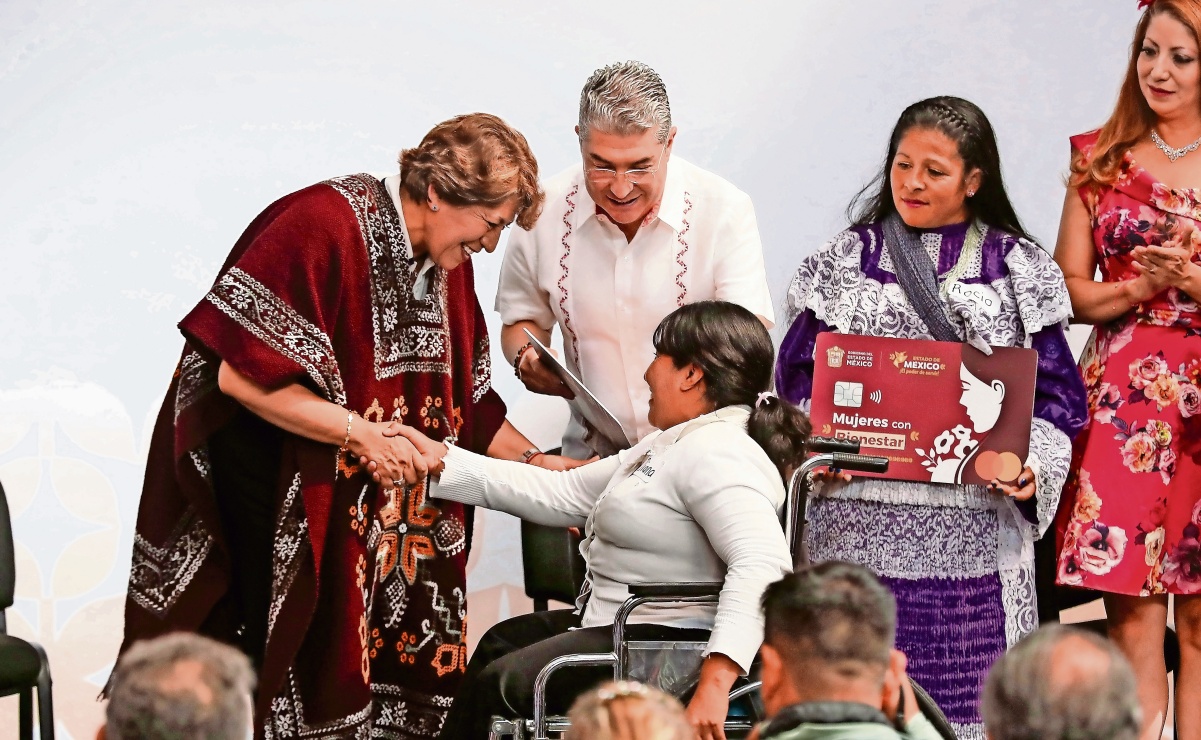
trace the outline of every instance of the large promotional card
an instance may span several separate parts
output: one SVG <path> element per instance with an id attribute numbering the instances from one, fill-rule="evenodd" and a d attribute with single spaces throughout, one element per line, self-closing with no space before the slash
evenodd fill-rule
<path id="1" fill-rule="evenodd" d="M 1020 475 L 1027 457 L 1037 368 L 1037 352 L 1031 349 L 994 348 L 990 357 L 967 344 L 821 333 L 816 341 L 811 416 L 814 431 L 822 435 L 860 440 L 862 454 L 887 456 L 891 463 L 883 478 L 965 484 L 986 484 L 994 479 L 1012 483 Z"/>

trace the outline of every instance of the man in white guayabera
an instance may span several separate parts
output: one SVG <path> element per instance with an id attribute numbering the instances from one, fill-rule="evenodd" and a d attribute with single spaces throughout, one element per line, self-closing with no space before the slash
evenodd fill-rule
<path id="1" fill-rule="evenodd" d="M 562 332 L 566 364 L 618 419 L 632 444 L 653 430 L 647 419 L 649 390 L 642 374 L 653 358 L 652 332 L 662 319 L 678 306 L 703 300 L 723 300 L 746 306 L 770 327 L 774 315 L 766 279 L 759 233 L 751 199 L 726 181 L 672 154 L 676 135 L 664 82 L 652 68 L 631 60 L 600 68 L 588 79 L 581 94 L 577 132 L 582 160 L 543 184 L 547 197 L 542 217 L 532 230 L 515 229 L 508 241 L 495 305 L 504 323 L 501 346 L 525 386 L 533 392 L 571 398 L 571 393 L 538 358 L 524 329 L 547 344 L 554 325 Z M 571 422 L 563 440 L 563 454 L 579 458 L 615 452 L 588 424 L 573 402 Z"/>

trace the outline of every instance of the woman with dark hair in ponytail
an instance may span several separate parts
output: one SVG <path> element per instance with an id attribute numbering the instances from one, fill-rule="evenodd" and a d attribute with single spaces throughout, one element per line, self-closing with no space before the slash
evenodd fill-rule
<path id="1" fill-rule="evenodd" d="M 759 601 L 767 585 L 791 570 L 792 562 L 778 518 L 785 495 L 783 474 L 802 460 L 810 427 L 805 414 L 770 393 L 774 351 L 767 330 L 751 311 L 729 302 L 706 301 L 682 306 L 662 320 L 653 337 L 656 356 L 644 374 L 651 391 L 649 422 L 659 430 L 628 450 L 563 473 L 492 459 L 427 439 L 409 426 L 398 429 L 422 454 L 434 475 L 430 496 L 501 510 L 545 525 L 583 527 L 582 551 L 589 570 L 577 609 L 521 615 L 496 625 L 481 639 L 441 734 L 441 738 L 487 738 L 490 715 L 532 712 L 533 679 L 548 661 L 566 653 L 611 651 L 613 617 L 635 582 L 723 581 L 718 604 L 648 605 L 633 614 L 631 632 L 636 639 L 708 640 L 700 684 L 688 706 L 688 717 L 701 738 L 721 737 L 729 689 L 736 677 L 747 672 L 764 636 Z M 548 689 L 549 710 L 564 712 L 574 696 L 611 676 L 609 668 L 575 668 L 557 674 Z"/>
<path id="2" fill-rule="evenodd" d="M 789 328 L 780 350 L 776 384 L 784 398 L 807 406 L 811 395 L 815 337 L 825 331 L 900 338 L 966 342 L 988 354 L 991 346 L 1033 347 L 1040 355 L 1028 460 L 1015 485 L 966 486 L 825 475 L 810 506 L 807 544 L 811 559 L 856 561 L 874 569 L 896 594 L 898 610 L 897 647 L 909 656 L 911 676 L 931 693 L 963 738 L 984 738 L 977 702 L 986 670 L 1002 652 L 1036 627 L 1032 544 L 1051 523 L 1069 466 L 1072 440 L 1087 420 L 1085 394 L 1062 328 L 1072 311 L 1062 275 L 1050 257 L 1025 232 L 1005 191 L 993 128 L 979 107 L 958 97 L 935 97 L 909 105 L 894 127 L 881 173 L 851 203 L 847 213 L 853 225 L 803 261 L 788 291 Z"/>

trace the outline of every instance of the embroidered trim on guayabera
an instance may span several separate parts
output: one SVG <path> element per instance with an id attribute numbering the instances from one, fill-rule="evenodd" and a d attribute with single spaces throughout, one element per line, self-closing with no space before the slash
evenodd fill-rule
<path id="1" fill-rule="evenodd" d="M 130 581 L 130 596 L 133 601 L 159 618 L 164 617 L 181 595 L 203 563 L 212 547 L 213 539 L 194 510 L 189 507 L 162 546 L 155 546 L 139 534 L 135 535 Z"/>
<path id="2" fill-rule="evenodd" d="M 568 300 L 567 282 L 569 277 L 569 260 L 572 248 L 569 239 L 573 232 L 571 217 L 577 205 L 573 199 L 580 187 L 575 184 L 565 197 L 568 207 L 562 218 L 566 230 L 561 239 L 563 250 L 559 260 L 561 272 L 557 285 L 560 293 L 559 305 L 563 318 L 563 325 L 565 332 L 570 338 L 574 356 L 578 363 L 580 356 L 577 336 L 571 320 L 570 312 L 567 306 Z"/>
<path id="3" fill-rule="evenodd" d="M 413 298 L 413 290 L 417 270 L 411 247 L 405 238 L 400 216 L 390 195 L 379 180 L 365 173 L 331 179 L 325 182 L 345 198 L 356 216 L 370 262 L 373 331 L 375 343 L 374 360 L 376 378 L 380 380 L 408 372 L 450 374 L 451 343 L 449 321 L 447 315 L 447 272 L 434 267 L 432 284 L 424 299 Z"/>
<path id="4" fill-rule="evenodd" d="M 304 368 L 326 398 L 340 405 L 346 405 L 346 395 L 338 366 L 329 337 L 257 280 L 239 268 L 233 266 L 222 276 L 206 296 L 207 300 L 274 350 Z"/>
<path id="5" fill-rule="evenodd" d="M 267 636 L 270 640 L 274 625 L 293 582 L 311 547 L 308 535 L 308 528 L 301 493 L 301 474 L 296 472 L 290 485 L 276 520 L 273 544 L 274 550 L 271 601 L 268 614 Z"/>
<path id="6" fill-rule="evenodd" d="M 175 401 L 175 416 L 177 420 L 181 413 L 206 394 L 217 387 L 217 371 L 196 350 L 190 350 L 181 360 L 178 371 L 179 377 Z"/>
<path id="7" fill-rule="evenodd" d="M 677 233 L 677 238 L 680 248 L 675 257 L 675 261 L 680 268 L 675 277 L 675 282 L 679 290 L 677 298 L 677 306 L 682 307 L 685 303 L 687 288 L 684 279 L 688 271 L 688 266 L 685 259 L 690 247 L 685 238 L 691 227 L 688 215 L 693 208 L 693 204 L 690 198 L 690 194 L 686 191 L 684 195 L 685 206 L 682 215 L 683 228 Z"/>

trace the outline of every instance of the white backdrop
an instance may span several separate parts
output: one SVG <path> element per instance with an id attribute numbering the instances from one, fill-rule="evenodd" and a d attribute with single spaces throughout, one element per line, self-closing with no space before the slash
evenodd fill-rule
<path id="1" fill-rule="evenodd" d="M 757 208 L 773 295 L 779 300 L 797 260 L 842 227 L 845 202 L 880 165 L 890 128 L 905 104 L 935 94 L 958 94 L 981 104 L 998 131 L 1011 194 L 1029 229 L 1050 247 L 1056 231 L 1070 134 L 1098 126 L 1113 103 L 1137 14 L 1134 0 L 894 0 L 571 4 L 531 0 L 418 3 L 393 1 L 160 3 L 143 0 L 2 0 L 0 18 L 0 472 L 14 514 L 19 576 L 9 629 L 47 645 L 54 669 L 59 730 L 65 738 L 91 736 L 101 716 L 95 698 L 120 638 L 121 608 L 148 433 L 182 343 L 174 325 L 205 292 L 225 255 L 247 223 L 274 198 L 336 174 L 393 170 L 396 153 L 440 120 L 472 109 L 499 113 L 527 135 L 547 175 L 578 158 L 572 130 L 579 88 L 594 67 L 634 57 L 655 66 L 667 82 L 679 131 L 676 151 L 747 190 Z M 514 521 L 498 514 L 483 517 L 471 563 L 472 633 L 524 608 Z M 496 385 L 532 436 L 544 438 L 563 411 L 522 392 L 498 354 Z M 477 257 L 477 290 L 490 308 L 501 258 Z M 0 737 L 15 729 L 15 699 L 0 701 Z"/>

